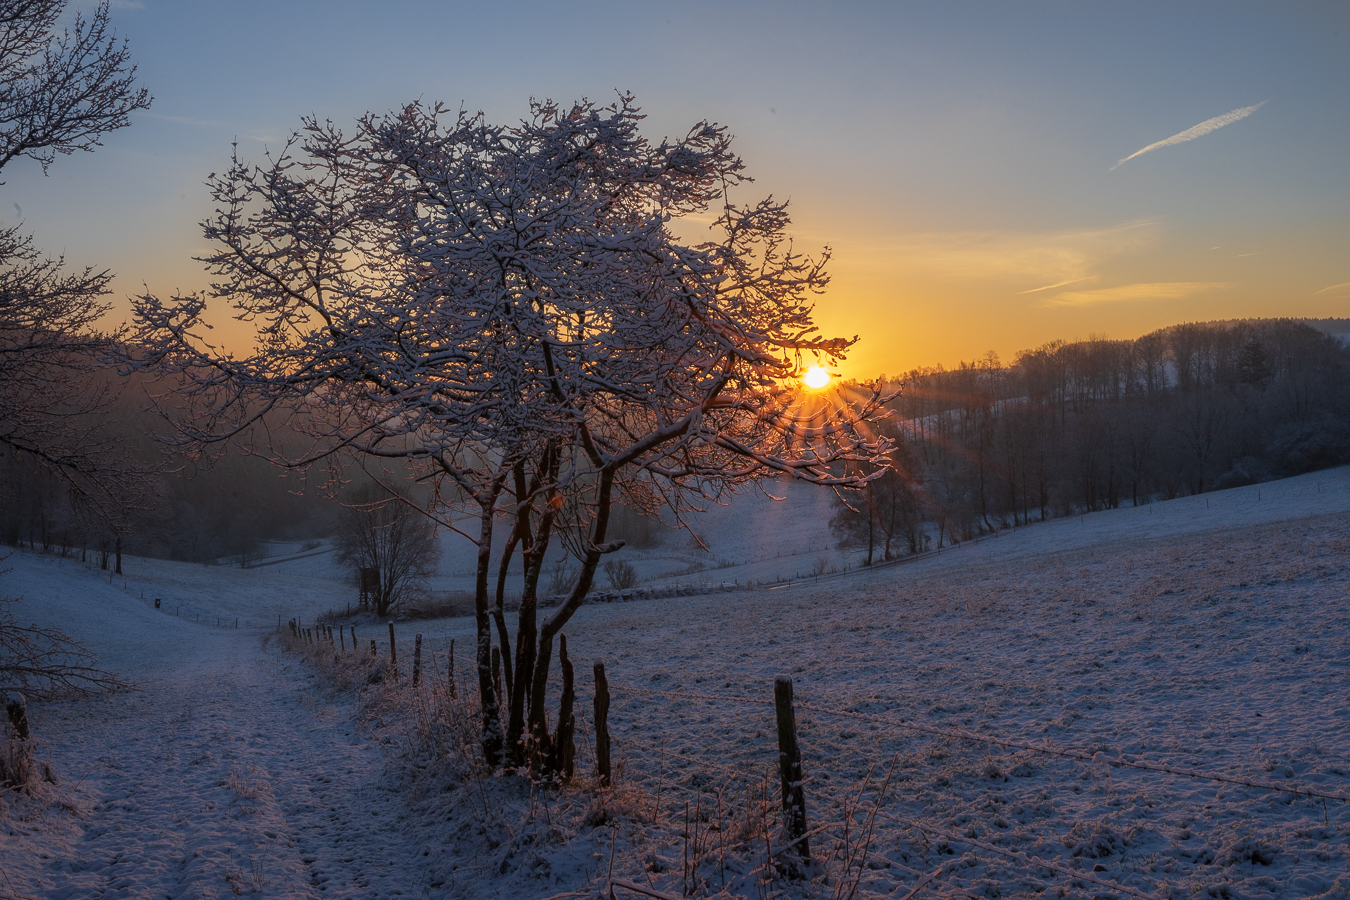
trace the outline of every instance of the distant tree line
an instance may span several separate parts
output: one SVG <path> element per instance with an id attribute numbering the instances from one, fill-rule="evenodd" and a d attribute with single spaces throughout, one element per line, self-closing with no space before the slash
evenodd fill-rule
<path id="1" fill-rule="evenodd" d="M 93 505 L 61 475 L 23 452 L 0 452 L 0 544 L 65 555 L 76 554 L 109 570 L 118 570 L 120 553 L 198 562 L 225 559 L 245 563 L 257 557 L 265 540 L 302 540 L 329 534 L 341 509 L 301 473 L 278 479 L 277 469 L 266 461 L 230 450 L 215 458 L 174 455 L 155 438 L 164 428 L 161 416 L 144 409 L 149 403 L 138 378 L 123 382 L 107 369 L 89 371 L 84 389 L 99 395 L 101 406 L 97 421 L 102 441 L 115 449 L 123 463 L 120 470 L 105 473 L 111 491 L 120 491 L 124 499 L 119 505 Z"/>
<path id="2" fill-rule="evenodd" d="M 1010 366 L 993 353 L 955 368 L 918 368 L 890 381 L 903 385 L 903 394 L 891 403 L 896 418 L 882 426 L 897 443 L 891 472 L 840 502 L 832 526 L 843 544 L 863 548 L 872 562 L 1052 517 L 1139 504 L 1279 478 L 1350 462 L 1350 351 L 1332 332 L 1350 331 L 1345 320 L 1254 319 L 1176 325 L 1133 340 L 1056 341 L 1018 353 Z"/>

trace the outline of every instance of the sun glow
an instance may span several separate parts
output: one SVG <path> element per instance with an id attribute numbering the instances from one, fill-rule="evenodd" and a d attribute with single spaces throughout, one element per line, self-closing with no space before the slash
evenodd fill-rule
<path id="1" fill-rule="evenodd" d="M 814 366 L 803 375 L 801 380 L 807 387 L 814 390 L 818 390 L 828 385 L 831 379 L 830 373 L 820 366 Z"/>

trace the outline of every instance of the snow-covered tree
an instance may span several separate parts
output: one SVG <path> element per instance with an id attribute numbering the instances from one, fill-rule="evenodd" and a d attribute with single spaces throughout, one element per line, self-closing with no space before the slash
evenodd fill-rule
<path id="1" fill-rule="evenodd" d="M 696 506 L 768 476 L 786 475 L 824 485 L 855 487 L 873 476 L 886 447 L 865 426 L 880 411 L 878 393 L 851 403 L 803 400 L 797 377 L 805 360 L 836 361 L 854 341 L 817 335 L 809 298 L 827 285 L 824 261 L 799 255 L 787 238 L 787 205 L 769 200 L 742 208 L 727 195 L 745 179 L 725 128 L 701 122 L 679 140 L 654 143 L 641 136 L 639 108 L 626 95 L 612 105 L 533 103 L 529 118 L 510 127 L 416 103 L 386 116 L 366 116 L 349 137 L 327 121 L 307 120 L 293 141 L 261 167 L 238 162 L 211 182 L 219 210 L 204 227 L 219 249 L 205 260 L 217 277 L 212 293 L 258 326 L 258 346 L 239 358 L 223 355 L 199 336 L 208 297 L 140 298 L 136 313 L 150 364 L 183 381 L 194 415 L 178 421 L 185 439 L 200 445 L 247 434 L 271 416 L 287 415 L 314 440 L 307 452 L 287 455 L 258 443 L 281 464 L 302 465 L 343 453 L 410 461 L 433 490 L 427 512 L 477 543 L 478 660 L 485 754 L 493 764 L 547 758 L 546 688 L 553 641 L 589 593 L 601 560 L 623 545 L 607 536 L 616 502 L 643 512 L 665 507 L 680 522 Z M 581 565 L 572 592 L 541 622 L 536 621 L 538 580 L 552 541 L 565 540 Z M 513 655 L 501 601 L 509 560 L 518 550 L 524 558 L 523 595 Z M 510 702 L 504 727 L 493 696 L 490 655 L 495 617 Z M 712 212 L 715 240 L 691 245 L 675 237 L 674 222 Z M 493 521 L 503 515 L 513 524 L 499 559 L 496 608 L 489 597 Z M 473 530 L 462 526 L 465 511 L 478 519 Z"/>
<path id="2" fill-rule="evenodd" d="M 110 428 L 113 394 L 98 371 L 116 337 L 96 331 L 95 324 L 108 309 L 100 300 L 107 292 L 109 273 L 91 268 L 66 272 L 63 259 L 44 258 L 18 226 L 0 229 L 0 448 L 58 479 L 80 507 L 114 528 L 122 524 L 129 498 L 135 496 L 140 477 Z M 46 170 L 58 155 L 96 148 L 104 134 L 127 125 L 130 112 L 149 106 L 149 94 L 135 87 L 127 47 L 110 34 L 108 3 L 102 3 L 88 20 L 77 14 L 70 29 L 58 33 L 55 25 L 65 6 L 64 0 L 0 0 L 0 169 L 22 156 L 35 160 Z M 94 654 L 57 629 L 21 626 L 8 609 L 9 598 L 0 598 L 0 688 L 20 688 L 38 696 L 87 693 L 123 686 L 115 675 L 93 668 Z M 120 569 L 120 533 L 115 539 Z"/>
<path id="3" fill-rule="evenodd" d="M 82 505 L 92 508 L 102 521 L 119 524 L 135 475 L 108 423 L 113 396 L 105 380 L 94 374 L 117 336 L 98 332 L 95 324 L 109 308 L 102 302 L 111 274 L 91 268 L 67 271 L 63 259 L 43 257 L 19 226 L 0 229 L 0 446 L 55 475 Z M 103 135 L 127 125 L 130 112 L 150 106 L 147 91 L 136 88 L 126 45 L 110 33 L 108 4 L 103 2 L 87 19 L 77 13 L 69 30 L 57 31 L 56 23 L 66 4 L 63 0 L 0 0 L 0 169 L 22 156 L 37 161 L 45 171 L 59 155 L 97 148 Z"/>

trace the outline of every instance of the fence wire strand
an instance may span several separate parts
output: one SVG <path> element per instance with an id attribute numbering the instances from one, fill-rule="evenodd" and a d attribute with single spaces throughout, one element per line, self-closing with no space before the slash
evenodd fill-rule
<path id="1" fill-rule="evenodd" d="M 1088 873 L 1078 871 L 1041 857 L 1032 856 L 1023 851 L 1013 851 L 971 838 L 960 836 L 941 828 L 879 810 L 877 815 L 895 823 L 937 835 L 949 841 L 960 843 L 1012 859 L 1029 868 L 1045 868 L 1078 880 L 1083 880 L 1114 891 L 1127 894 L 1145 900 L 1159 900 L 1158 894 L 1147 894 L 1116 882 L 1096 877 Z"/>
<path id="2" fill-rule="evenodd" d="M 1302 786 L 1291 786 L 1162 764 L 1130 759 L 1121 754 L 1110 756 L 1103 750 L 1092 754 L 1040 744 L 1001 738 L 958 729 L 949 729 L 875 715 L 827 708 L 797 700 L 795 704 L 797 708 L 821 714 L 849 718 L 893 728 L 1016 750 L 1022 750 L 1073 759 L 1082 762 L 1171 774 L 1184 777 L 1287 793 L 1313 798 L 1350 802 L 1350 795 Z M 773 707 L 773 701 L 724 695 L 708 695 L 689 692 L 652 690 L 626 685 L 615 685 L 614 689 L 621 689 L 639 693 L 713 702 L 729 702 Z"/>

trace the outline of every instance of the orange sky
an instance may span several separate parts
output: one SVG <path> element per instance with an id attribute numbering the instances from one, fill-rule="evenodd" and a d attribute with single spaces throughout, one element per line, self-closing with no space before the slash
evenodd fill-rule
<path id="1" fill-rule="evenodd" d="M 206 251 L 198 225 L 212 210 L 202 181 L 227 163 L 233 141 L 244 159 L 259 160 L 310 112 L 346 124 L 367 110 L 384 111 L 417 98 L 483 110 L 496 122 L 522 116 L 529 97 L 607 99 L 617 87 L 637 94 L 651 137 L 683 133 L 701 117 L 729 125 L 755 183 L 738 189 L 742 203 L 767 195 L 791 198 L 799 249 L 833 248 L 832 286 L 816 307 L 823 332 L 862 337 L 840 374 L 859 378 L 997 353 L 1003 358 L 1055 338 L 1132 337 L 1180 321 L 1257 316 L 1350 317 L 1350 6 L 1334 3 L 1247 5 L 1162 4 L 840 3 L 826 16 L 809 3 L 686 4 L 679 9 L 595 1 L 578 10 L 546 3 L 465 6 L 404 0 L 385 4 L 296 2 L 282 4 L 118 4 L 113 17 L 156 103 L 95 153 L 59 159 L 46 178 L 35 164 L 7 166 L 0 222 L 24 224 L 41 247 L 74 265 L 112 268 L 119 310 L 129 293 L 204 290 L 208 279 L 192 257 Z M 225 344 L 247 336 L 218 312 Z"/>

